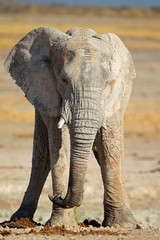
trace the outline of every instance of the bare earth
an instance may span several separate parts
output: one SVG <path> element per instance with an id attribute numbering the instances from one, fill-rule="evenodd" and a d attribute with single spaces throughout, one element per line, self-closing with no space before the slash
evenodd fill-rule
<path id="1" fill-rule="evenodd" d="M 127 233 L 127 235 L 109 235 L 85 236 L 85 239 L 110 239 L 116 240 L 125 239 L 160 239 L 160 156 L 159 139 L 160 125 L 153 126 L 147 125 L 147 115 L 139 122 L 129 121 L 130 111 L 133 117 L 133 111 L 136 114 L 146 112 L 152 113 L 156 115 L 160 110 L 154 103 L 160 103 L 160 52 L 132 52 L 137 71 L 137 77 L 134 83 L 133 91 L 130 103 L 136 107 L 132 108 L 128 107 L 125 123 L 126 124 L 125 133 L 125 150 L 126 154 L 125 169 L 126 186 L 129 194 L 134 215 L 138 222 L 144 222 L 149 230 L 136 230 L 127 232 L 123 229 L 122 233 Z M 30 172 L 32 153 L 32 140 L 34 124 L 34 114 L 33 107 L 24 100 L 24 96 L 3 68 L 3 63 L 7 53 L 2 51 L 0 54 L 0 222 L 11 219 L 10 217 L 20 205 L 25 190 L 28 184 Z M 89 161 L 85 185 L 85 190 L 83 204 L 77 211 L 78 222 L 86 219 L 94 219 L 101 223 L 103 216 L 103 189 L 99 166 L 92 155 Z M 43 224 L 49 219 L 51 211 L 51 203 L 47 198 L 48 193 L 52 193 L 51 184 L 51 178 L 49 175 L 40 199 L 39 204 L 34 220 Z M 18 236 L 12 235 L 5 237 L 5 239 L 84 239 L 82 236 L 75 236 L 68 235 L 64 236 L 56 235 L 52 236 L 40 235 L 30 235 L 22 235 Z M 137 107 L 143 103 L 145 109 Z M 0 234 L 0 239 L 4 238 Z"/>

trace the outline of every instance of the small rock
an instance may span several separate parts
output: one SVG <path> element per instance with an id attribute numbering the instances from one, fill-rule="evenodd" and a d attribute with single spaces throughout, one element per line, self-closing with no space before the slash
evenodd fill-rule
<path id="1" fill-rule="evenodd" d="M 85 230 L 85 228 L 84 227 L 80 227 L 79 230 L 80 232 Z"/>
<path id="2" fill-rule="evenodd" d="M 41 230 L 45 227 L 42 226 L 37 226 L 34 228 L 36 232 L 42 231 Z"/>
<path id="3" fill-rule="evenodd" d="M 91 225 L 87 226 L 91 229 L 93 229 L 95 228 Z"/>
<path id="4" fill-rule="evenodd" d="M 89 225 L 92 225 L 94 227 L 100 227 L 102 225 L 95 220 L 91 220 L 89 223 Z"/>
<path id="5" fill-rule="evenodd" d="M 67 226 L 65 229 L 69 231 L 71 230 L 71 228 Z"/>
<path id="6" fill-rule="evenodd" d="M 86 219 L 82 222 L 87 226 L 89 225 L 89 221 L 90 220 Z"/>
<path id="7" fill-rule="evenodd" d="M 50 240 L 50 238 L 51 237 L 47 236 L 46 235 L 45 240 Z"/>
<path id="8" fill-rule="evenodd" d="M 108 226 L 103 229 L 110 230 L 111 232 L 111 227 Z"/>
<path id="9" fill-rule="evenodd" d="M 88 232 L 90 232 L 92 230 L 88 228 L 84 229 Z"/>
<path id="10" fill-rule="evenodd" d="M 99 230 L 103 230 L 108 229 L 106 228 L 102 226 L 101 227 L 100 225 Z"/>

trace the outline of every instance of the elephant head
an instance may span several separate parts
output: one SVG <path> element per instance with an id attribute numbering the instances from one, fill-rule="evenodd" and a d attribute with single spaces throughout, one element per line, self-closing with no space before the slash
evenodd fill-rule
<path id="1" fill-rule="evenodd" d="M 65 198 L 58 197 L 52 198 L 53 202 L 62 207 L 69 208 L 80 205 L 82 200 L 85 175 L 87 167 L 87 163 L 97 131 L 105 122 L 106 118 L 111 116 L 117 112 L 120 106 L 120 100 L 123 96 L 125 86 L 127 79 L 134 79 L 135 73 L 133 62 L 128 51 L 118 37 L 113 34 L 106 34 L 98 35 L 90 29 L 72 28 L 65 34 L 55 29 L 47 27 L 40 27 L 27 34 L 13 49 L 9 55 L 5 63 L 5 67 L 17 84 L 24 92 L 26 97 L 40 113 L 59 118 L 58 128 L 62 128 L 64 123 L 68 125 L 70 133 L 71 150 L 70 155 L 70 171 L 68 187 L 68 191 Z"/>

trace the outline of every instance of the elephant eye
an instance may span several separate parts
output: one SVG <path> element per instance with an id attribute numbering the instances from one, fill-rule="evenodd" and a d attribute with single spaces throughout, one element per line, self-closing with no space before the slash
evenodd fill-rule
<path id="1" fill-rule="evenodd" d="M 64 78 L 62 78 L 63 83 L 66 85 L 68 84 L 67 80 Z"/>

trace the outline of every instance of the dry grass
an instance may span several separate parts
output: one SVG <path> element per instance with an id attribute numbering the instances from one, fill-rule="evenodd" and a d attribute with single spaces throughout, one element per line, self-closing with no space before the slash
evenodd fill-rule
<path id="1" fill-rule="evenodd" d="M 125 127 L 125 132 L 126 136 L 131 137 L 138 137 L 153 140 L 160 140 L 160 120 L 159 122 L 160 116 L 160 110 L 159 112 L 160 107 L 160 103 L 158 102 L 130 102 L 128 105 L 127 110 L 125 113 L 124 119 Z"/>
<path id="2" fill-rule="evenodd" d="M 67 7 L 63 6 L 49 7 L 39 7 L 35 6 L 31 7 L 24 7 L 24 8 L 17 6 L 17 8 L 4 8 L 0 7 L 1 16 L 0 19 L 0 50 L 8 50 L 12 48 L 19 40 L 31 30 L 40 26 L 48 26 L 56 28 L 64 32 L 70 28 L 74 26 L 87 27 L 91 28 L 98 33 L 113 32 L 121 37 L 124 41 L 128 48 L 132 49 L 141 50 L 160 50 L 160 43 L 159 45 L 160 37 L 160 15 L 158 10 L 152 9 L 141 9 L 119 8 L 121 9 L 111 8 Z"/>
<path id="3" fill-rule="evenodd" d="M 87 27 L 91 28 L 98 33 L 113 32 L 121 37 L 129 49 L 140 50 L 160 50 L 160 23 L 159 10 L 151 9 L 129 9 L 125 8 L 121 9 L 93 8 L 86 8 L 82 7 L 78 8 L 60 7 L 40 7 L 34 6 L 30 8 L 24 7 L 24 9 L 18 7 L 14 9 L 10 8 L 5 9 L 0 6 L 0 50 L 5 50 L 9 51 L 23 36 L 33 29 L 42 26 L 48 26 L 56 28 L 64 32 L 68 29 L 74 26 Z M 160 140 L 160 125 L 159 121 L 160 117 L 160 111 L 156 110 L 160 108 L 160 104 L 155 102 L 150 102 L 140 103 L 130 102 L 125 115 L 125 134 L 131 137 L 140 137 Z M 23 98 L 6 98 L 1 99 L 0 116 L 0 123 L 13 123 L 20 124 L 18 123 L 30 124 L 34 122 L 34 116 L 33 107 Z"/>
<path id="4" fill-rule="evenodd" d="M 3 123 L 23 123 L 30 124 L 34 122 L 34 114 L 33 107 L 31 107 L 31 105 L 24 97 L 22 98 L 18 97 L 16 98 L 5 98 L 1 99 L 0 116 L 0 122 Z"/>
<path id="5" fill-rule="evenodd" d="M 160 109 L 160 102 L 130 102 L 128 105 L 127 110 L 125 114 L 125 135 L 129 137 L 134 137 L 156 140 L 160 140 L 160 111 L 157 110 Z M 25 125 L 34 123 L 34 113 L 33 108 L 29 102 L 24 98 L 6 98 L 1 101 L 0 116 L 0 123 L 9 123 L 13 124 L 13 123 L 17 124 L 24 123 Z M 32 137 L 32 133 L 27 133 L 23 134 L 21 133 L 16 136 L 21 138 L 26 137 Z"/>
<path id="6" fill-rule="evenodd" d="M 106 16 L 113 17 L 117 16 L 124 17 L 133 17 L 140 18 L 144 17 L 151 18 L 159 18 L 160 16 L 160 8 L 139 8 L 133 7 L 135 8 L 123 7 L 102 7 L 80 6 L 76 6 L 54 5 L 30 5 L 26 6 L 22 5 L 12 5 L 8 6 L 0 5 L 0 13 L 4 13 L 7 15 L 13 14 L 18 15 L 22 13 L 23 13 L 23 16 L 30 14 L 32 16 L 46 15 L 47 16 L 61 15 L 62 16 L 66 15 L 81 16 L 96 16 L 100 17 L 103 16 L 108 17 Z"/>
<path id="7" fill-rule="evenodd" d="M 124 26 L 120 26 L 117 24 L 113 25 L 101 24 L 92 24 L 91 22 L 87 24 L 75 24 L 76 26 L 87 27 L 88 27 L 94 30 L 99 34 L 107 32 L 112 32 L 116 34 L 122 38 L 128 48 L 134 50 L 160 50 L 160 43 L 159 45 L 160 37 L 160 30 L 158 33 L 157 28 L 153 29 L 152 27 L 147 29 L 143 29 L 143 27 L 136 28 L 132 27 Z M 35 28 L 42 26 L 47 26 L 56 28 L 64 32 L 65 32 L 70 28 L 74 26 L 74 24 L 68 23 L 63 24 L 59 23 L 54 24 L 50 22 L 45 22 L 31 23 L 15 21 L 10 20 L 5 22 L 0 22 L 0 50 L 10 50 L 22 37 Z"/>

